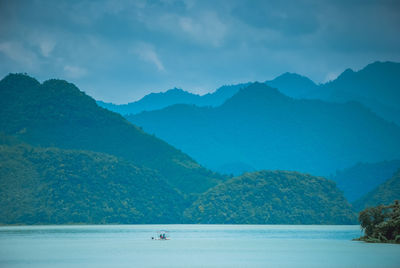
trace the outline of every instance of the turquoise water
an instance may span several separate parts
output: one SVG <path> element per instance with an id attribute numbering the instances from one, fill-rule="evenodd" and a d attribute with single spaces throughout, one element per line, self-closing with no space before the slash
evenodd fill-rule
<path id="1" fill-rule="evenodd" d="M 373 244 L 351 241 L 352 238 L 360 237 L 360 226 L 297 226 L 275 225 L 116 225 L 114 226 L 54 226 L 0 227 L 0 267 L 177 267 L 352 267 L 400 267 L 400 245 L 386 244 Z M 169 231 L 171 240 L 167 241 L 150 240 L 161 228 Z"/>

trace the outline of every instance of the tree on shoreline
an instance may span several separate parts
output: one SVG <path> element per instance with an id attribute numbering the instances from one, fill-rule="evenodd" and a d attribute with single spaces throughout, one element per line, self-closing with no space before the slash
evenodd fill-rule
<path id="1" fill-rule="evenodd" d="M 380 205 L 376 207 L 367 208 L 360 212 L 359 217 L 360 224 L 364 231 L 365 235 L 357 240 L 360 240 L 368 242 L 385 243 L 400 243 L 400 205 L 398 199 L 394 203 L 386 206 L 384 205 Z"/>

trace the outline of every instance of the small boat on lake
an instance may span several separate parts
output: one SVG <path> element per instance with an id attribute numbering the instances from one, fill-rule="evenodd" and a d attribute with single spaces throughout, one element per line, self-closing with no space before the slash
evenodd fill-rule
<path id="1" fill-rule="evenodd" d="M 161 231 L 158 231 L 156 236 L 151 238 L 153 239 L 151 240 L 170 240 L 169 232 L 164 230 L 159 230 Z"/>

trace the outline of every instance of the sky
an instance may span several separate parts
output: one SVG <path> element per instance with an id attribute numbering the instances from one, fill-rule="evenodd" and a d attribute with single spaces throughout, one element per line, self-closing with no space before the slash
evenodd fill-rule
<path id="1" fill-rule="evenodd" d="M 163 91 L 176 87 L 198 94 L 210 92 L 223 85 L 245 82 L 269 80 L 285 72 L 294 72 L 308 77 L 318 84 L 334 79 L 347 68 L 358 70 L 375 61 L 400 61 L 400 1 L 396 0 L 285 0 L 246 0 L 154 0 L 112 1 L 108 0 L 90 1 L 59 0 L 55 1 L 31 0 L 0 0 L 0 78 L 10 73 L 27 73 L 42 82 L 51 78 L 64 79 L 73 83 L 95 99 L 116 103 L 126 103 L 137 100 L 149 93 Z"/>

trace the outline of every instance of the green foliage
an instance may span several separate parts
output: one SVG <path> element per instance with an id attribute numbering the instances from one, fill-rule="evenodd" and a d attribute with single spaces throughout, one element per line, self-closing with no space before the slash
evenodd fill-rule
<path id="1" fill-rule="evenodd" d="M 359 220 L 361 225 L 366 235 L 358 239 L 369 242 L 399 243 L 400 243 L 400 206 L 398 201 L 395 201 L 395 203 L 387 206 L 381 205 L 380 206 L 367 208 L 359 213 Z"/>
<path id="2" fill-rule="evenodd" d="M 356 217 L 349 205 L 334 183 L 323 178 L 295 172 L 281 171 L 262 171 L 251 173 L 247 173 L 242 176 L 234 178 L 216 186 L 200 196 L 184 214 L 188 223 L 213 223 L 250 224 L 350 224 L 356 222 Z"/>
<path id="3" fill-rule="evenodd" d="M 42 84 L 23 74 L 13 74 L 0 81 L 0 214 L 0 223 L 9 224 L 114 223 L 179 223 L 183 222 L 204 223 L 351 223 L 354 217 L 347 203 L 333 183 L 324 179 L 294 172 L 262 172 L 250 173 L 223 183 L 226 178 L 205 169 L 185 154 L 153 136 L 147 134 L 118 115 L 97 106 L 94 100 L 86 95 L 72 84 L 59 80 L 49 80 Z M 198 129 L 207 129 L 201 124 Z M 193 136 L 188 136 L 188 140 L 193 140 Z"/>
<path id="4" fill-rule="evenodd" d="M 345 196 L 349 202 L 353 202 L 360 198 L 369 192 L 373 190 L 388 179 L 392 177 L 395 172 L 400 168 L 400 160 L 393 160 L 389 161 L 386 161 L 374 163 L 358 163 L 355 165 L 345 169 L 337 171 L 335 175 L 330 178 L 337 183 L 338 188 L 342 190 Z"/>
<path id="5" fill-rule="evenodd" d="M 8 135 L 12 135 L 26 142 L 36 146 L 53 147 L 78 150 L 86 150 L 105 153 L 124 158 L 138 165 L 142 165 L 158 171 L 169 183 L 183 193 L 188 195 L 203 192 L 221 181 L 224 178 L 203 168 L 187 155 L 169 145 L 163 141 L 145 133 L 119 115 L 97 106 L 96 102 L 72 84 L 62 80 L 48 80 L 42 84 L 27 75 L 19 74 L 10 74 L 0 81 L 0 131 Z"/>
<path id="6" fill-rule="evenodd" d="M 175 190 L 155 172 L 146 168 L 135 166 L 130 162 L 120 158 L 102 153 L 52 148 L 37 148 L 22 144 L 12 146 L 0 145 L 0 224 L 56 224 L 79 223 L 93 224 L 114 223 L 173 223 L 180 222 L 182 211 L 187 205 L 182 195 Z"/>
<path id="7" fill-rule="evenodd" d="M 393 177 L 389 179 L 377 187 L 373 190 L 354 202 L 353 206 L 356 211 L 360 211 L 364 209 L 364 208 L 376 206 L 383 204 L 387 204 L 391 203 L 395 200 L 400 200 L 400 169 L 393 176 Z"/>

